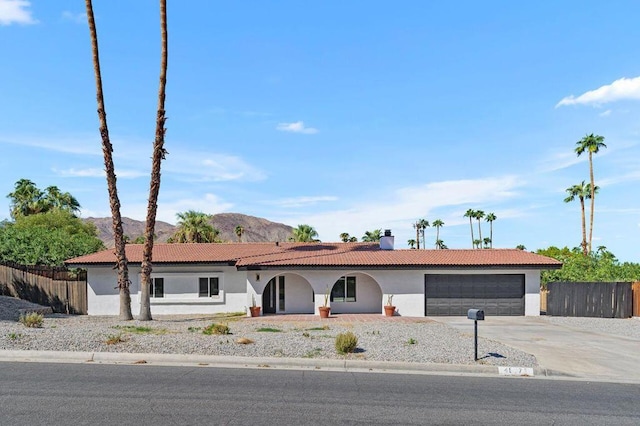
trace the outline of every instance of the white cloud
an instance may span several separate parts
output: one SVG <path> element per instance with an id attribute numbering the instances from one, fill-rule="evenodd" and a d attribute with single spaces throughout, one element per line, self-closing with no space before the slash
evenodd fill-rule
<path id="1" fill-rule="evenodd" d="M 198 182 L 247 181 L 258 181 L 263 180 L 267 177 L 262 171 L 245 162 L 242 158 L 231 155 L 208 152 L 182 151 L 178 150 L 174 151 L 170 150 L 166 160 L 163 164 L 163 170 L 185 180 Z"/>
<path id="2" fill-rule="evenodd" d="M 286 123 L 279 123 L 276 128 L 277 130 L 282 131 L 297 133 L 309 134 L 313 134 L 318 133 L 318 129 L 310 127 L 305 127 L 304 122 L 302 121 L 296 121 L 298 122 Z"/>
<path id="3" fill-rule="evenodd" d="M 621 183 L 628 182 L 640 181 L 640 171 L 632 171 L 627 173 L 607 178 L 599 179 L 596 181 L 596 185 L 602 187 Z"/>
<path id="4" fill-rule="evenodd" d="M 564 98 L 556 105 L 556 109 L 561 106 L 582 104 L 598 106 L 604 104 L 625 99 L 640 100 L 640 76 L 633 78 L 621 78 L 608 85 L 602 86 L 594 90 L 588 91 L 577 97 L 573 95 Z"/>
<path id="5" fill-rule="evenodd" d="M 84 155 L 97 155 L 102 156 L 101 145 L 96 136 L 90 137 L 48 137 L 44 138 L 39 136 L 0 136 L 0 143 L 40 148 L 56 152 Z"/>
<path id="6" fill-rule="evenodd" d="M 291 208 L 304 207 L 308 206 L 315 205 L 322 202 L 330 202 L 338 200 L 338 198 L 334 196 L 302 196 L 300 197 L 288 198 L 270 201 L 269 204 L 277 205 L 284 208 Z"/>
<path id="7" fill-rule="evenodd" d="M 567 168 L 574 165 L 584 161 L 586 157 L 579 157 L 572 151 L 567 151 L 565 152 L 559 152 L 552 154 L 547 158 L 541 161 L 539 167 L 539 172 L 551 172 L 556 171 Z"/>
<path id="8" fill-rule="evenodd" d="M 98 168 L 76 169 L 72 168 L 63 170 L 54 169 L 51 170 L 59 176 L 64 177 L 98 178 L 105 178 L 105 170 Z M 136 178 L 150 175 L 147 173 L 142 171 L 130 170 L 120 170 L 116 169 L 116 176 L 119 178 Z"/>
<path id="9" fill-rule="evenodd" d="M 292 215 L 276 218 L 279 222 L 295 224 L 308 223 L 315 227 L 324 241 L 337 241 L 339 233 L 346 232 L 359 237 L 367 230 L 377 229 L 408 230 L 412 222 L 419 218 L 430 216 L 430 212 L 443 207 L 462 206 L 466 209 L 501 202 L 518 196 L 517 188 L 524 184 L 515 176 L 500 177 L 470 180 L 444 181 L 417 186 L 401 188 L 377 198 L 375 202 L 369 201 L 363 202 L 356 200 L 347 209 L 327 211 L 305 215 Z M 402 242 L 411 236 L 396 232 L 397 241 Z M 511 214 L 516 216 L 515 209 Z M 447 224 L 447 219 L 443 218 Z"/>
<path id="10" fill-rule="evenodd" d="M 183 199 L 176 199 L 172 201 L 166 202 L 161 198 L 158 203 L 157 220 L 175 224 L 176 222 L 176 214 L 190 210 L 200 211 L 209 214 L 215 214 L 228 211 L 233 207 L 233 204 L 220 199 L 216 194 L 208 193 L 201 197 L 194 199 L 187 198 Z M 122 215 L 137 220 L 145 220 L 147 211 L 147 203 L 132 204 L 123 202 L 122 207 Z M 105 215 L 109 216 L 110 212 Z"/>
<path id="11" fill-rule="evenodd" d="M 68 11 L 64 11 L 63 13 L 62 11 L 62 16 L 63 20 L 70 21 L 79 24 L 83 24 L 87 23 L 87 17 L 86 13 L 75 13 Z"/>
<path id="12" fill-rule="evenodd" d="M 32 12 L 28 10 L 31 5 L 30 1 L 22 0 L 0 0 L 0 25 L 10 25 L 14 23 L 23 24 L 34 24 L 39 22 L 32 17 Z"/>
<path id="13" fill-rule="evenodd" d="M 613 110 L 609 109 L 599 114 L 599 116 L 603 117 L 607 117 L 611 115 L 612 111 Z"/>

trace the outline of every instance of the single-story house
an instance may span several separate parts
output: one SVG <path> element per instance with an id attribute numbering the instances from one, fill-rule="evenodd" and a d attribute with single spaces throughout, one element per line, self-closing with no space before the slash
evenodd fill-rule
<path id="1" fill-rule="evenodd" d="M 554 259 L 517 249 L 431 250 L 394 249 L 392 236 L 387 235 L 378 243 L 231 243 L 201 244 L 154 244 L 151 298 L 152 314 L 205 314 L 245 311 L 254 304 L 262 307 L 262 314 L 317 314 L 327 295 L 331 313 L 383 313 L 388 296 L 392 295 L 397 315 L 413 317 L 444 315 L 466 315 L 468 308 L 482 308 L 487 315 L 521 315 L 534 316 L 540 314 L 540 270 L 561 268 L 562 264 Z M 87 269 L 88 315 L 116 315 L 120 312 L 114 251 L 110 249 L 68 260 L 67 266 Z M 140 301 L 140 271 L 143 245 L 128 244 L 126 248 L 131 284 L 132 309 L 135 313 Z"/>

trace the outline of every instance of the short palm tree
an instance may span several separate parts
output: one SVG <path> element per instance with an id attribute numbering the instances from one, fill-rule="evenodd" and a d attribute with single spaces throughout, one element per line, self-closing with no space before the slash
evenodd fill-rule
<path id="1" fill-rule="evenodd" d="M 237 225 L 234 229 L 234 233 L 235 233 L 238 239 L 238 242 L 242 242 L 242 236 L 244 233 L 244 227 L 241 225 Z"/>
<path id="2" fill-rule="evenodd" d="M 377 230 L 370 231 L 366 231 L 362 238 L 360 239 L 364 242 L 379 242 L 382 236 L 382 230 L 380 229 L 375 229 Z"/>
<path id="3" fill-rule="evenodd" d="M 591 201 L 590 212 L 590 224 L 587 250 L 591 253 L 593 231 L 594 215 L 594 208 L 596 189 L 593 170 L 593 154 L 598 153 L 601 148 L 605 148 L 607 147 L 604 142 L 604 136 L 596 135 L 592 134 L 586 136 L 576 143 L 575 153 L 579 156 L 588 151 L 588 153 L 590 176 L 590 190 L 591 188 L 590 197 Z"/>
<path id="4" fill-rule="evenodd" d="M 177 214 L 178 222 L 178 229 L 171 238 L 171 242 L 176 243 L 211 243 L 216 242 L 220 231 L 214 227 L 210 222 L 212 216 L 201 212 L 190 210 L 189 211 Z"/>
<path id="5" fill-rule="evenodd" d="M 291 240 L 295 242 L 316 242 L 320 241 L 317 238 L 318 234 L 316 230 L 312 226 L 305 224 L 300 224 L 297 228 L 292 229 L 292 236 Z"/>
<path id="6" fill-rule="evenodd" d="M 407 242 L 411 249 L 415 249 L 416 242 L 417 241 L 413 239 L 409 239 Z"/>

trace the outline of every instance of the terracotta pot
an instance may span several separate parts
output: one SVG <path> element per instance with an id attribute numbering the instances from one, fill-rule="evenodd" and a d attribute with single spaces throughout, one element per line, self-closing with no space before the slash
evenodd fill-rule
<path id="1" fill-rule="evenodd" d="M 251 306 L 250 309 L 251 317 L 256 317 L 260 316 L 261 307 L 257 306 Z"/>
<path id="2" fill-rule="evenodd" d="M 319 310 L 320 318 L 328 318 L 330 313 L 330 307 L 329 307 L 322 306 L 318 308 Z"/>
<path id="3" fill-rule="evenodd" d="M 385 305 L 384 307 L 385 315 L 388 316 L 394 316 L 395 311 L 396 307 L 394 306 L 389 305 Z"/>

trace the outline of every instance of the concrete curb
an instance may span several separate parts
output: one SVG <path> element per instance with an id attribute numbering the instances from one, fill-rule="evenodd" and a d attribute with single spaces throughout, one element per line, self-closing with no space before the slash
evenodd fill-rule
<path id="1" fill-rule="evenodd" d="M 322 371 L 339 371 L 385 373 L 424 374 L 465 375 L 489 375 L 498 376 L 498 366 L 431 363 L 391 362 L 356 360 L 289 358 L 265 358 L 226 356 L 170 354 L 142 353 L 38 351 L 0 350 L 0 362 L 38 362 L 61 363 L 89 363 L 110 364 L 184 366 L 216 367 L 225 368 L 255 368 L 288 369 Z M 534 368 L 534 376 L 548 376 L 548 372 L 540 368 Z"/>

